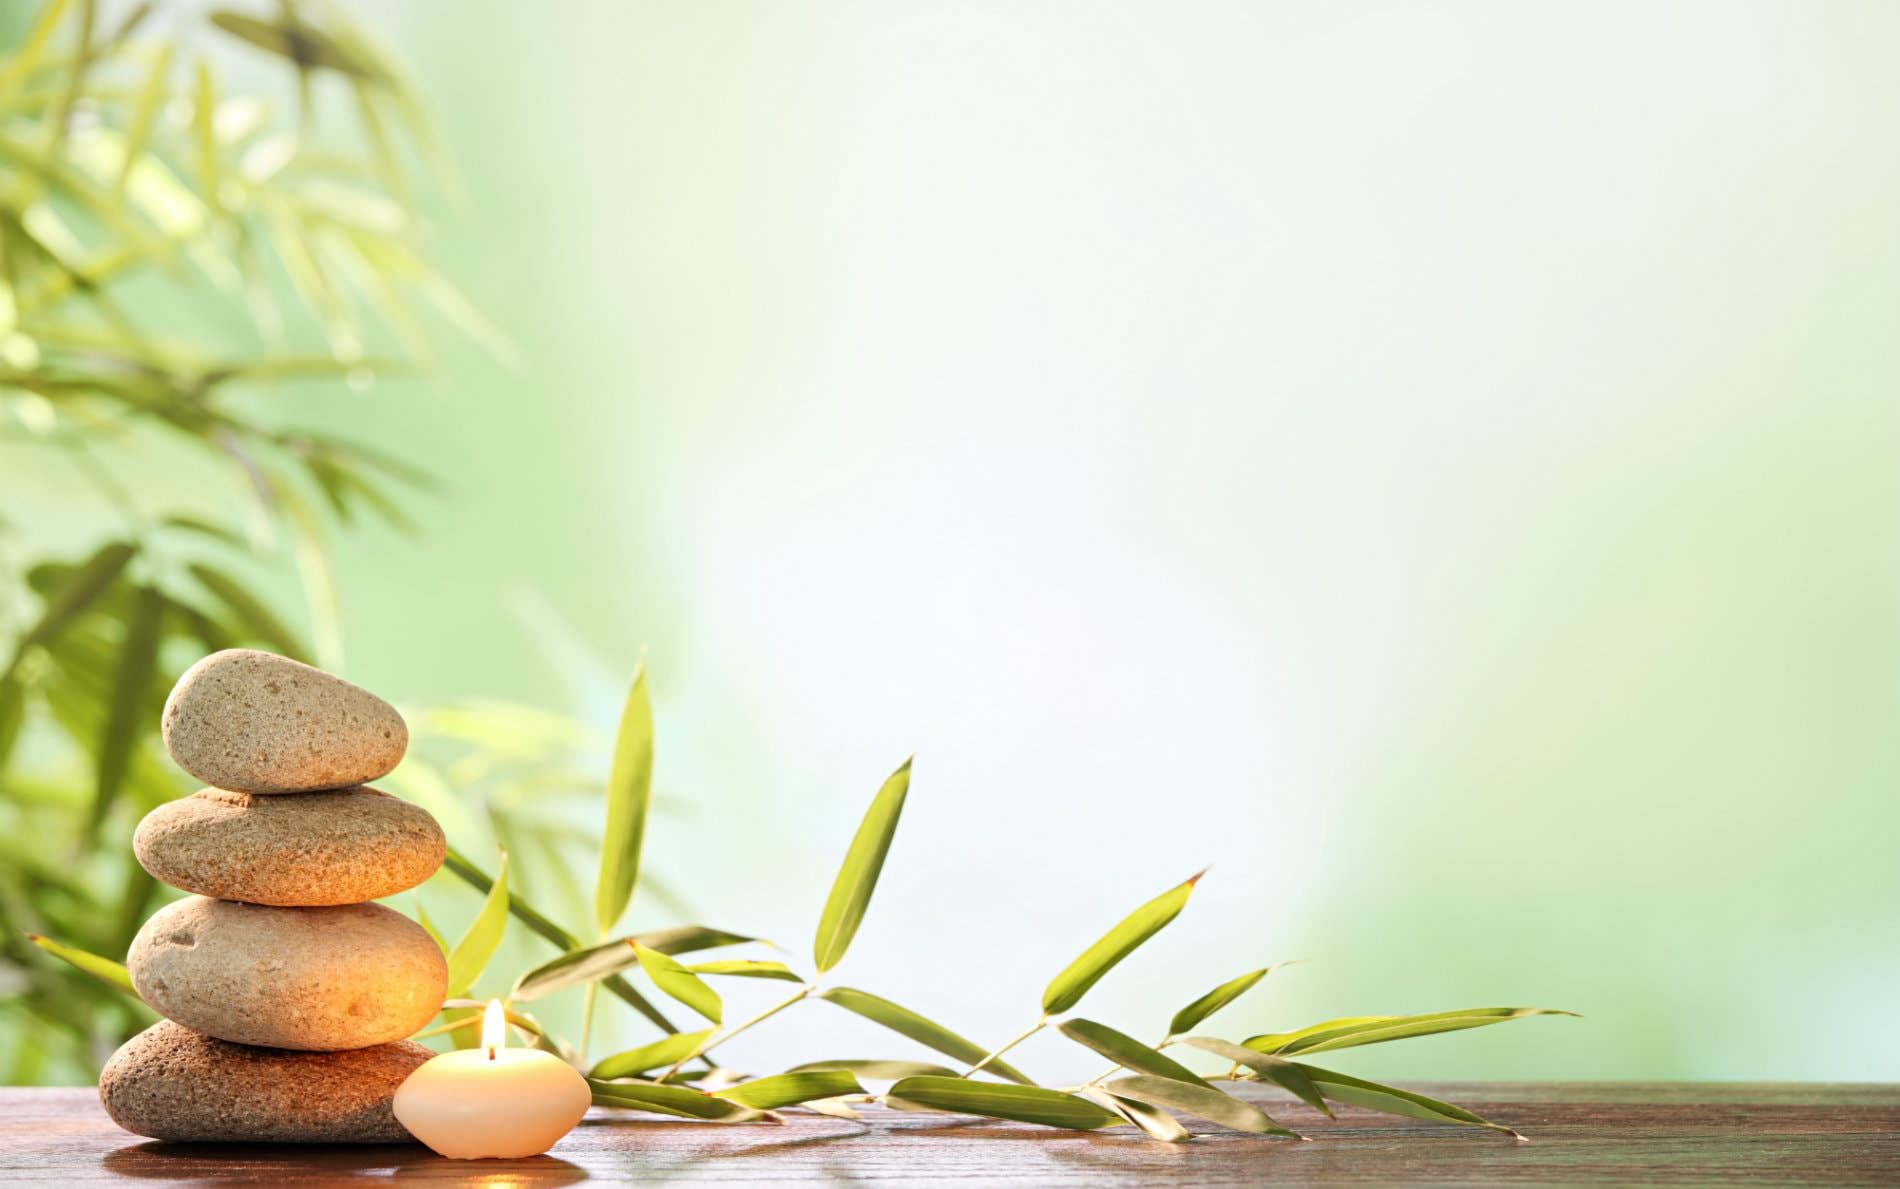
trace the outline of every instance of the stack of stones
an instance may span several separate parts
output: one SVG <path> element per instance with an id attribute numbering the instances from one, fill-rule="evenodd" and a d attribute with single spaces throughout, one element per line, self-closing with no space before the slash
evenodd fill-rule
<path id="1" fill-rule="evenodd" d="M 166 1018 L 127 1042 L 109 1061 L 99 1080 L 103 1106 L 116 1123 L 135 1133 L 165 1140 L 369 1143 L 410 1140 L 390 1109 L 396 1087 L 432 1053 L 405 1038 L 426 1025 L 442 1006 L 447 976 L 443 954 L 425 931 L 400 913 L 370 902 L 417 886 L 441 866 L 446 850 L 440 826 L 424 809 L 364 786 L 393 770 L 407 746 L 407 727 L 392 706 L 357 686 L 300 663 L 256 650 L 227 650 L 206 658 L 183 675 L 163 710 L 164 743 L 177 764 L 213 787 L 156 808 L 139 826 L 133 843 L 139 863 L 157 879 L 193 894 L 154 914 L 133 941 L 127 964 L 139 997 Z"/>

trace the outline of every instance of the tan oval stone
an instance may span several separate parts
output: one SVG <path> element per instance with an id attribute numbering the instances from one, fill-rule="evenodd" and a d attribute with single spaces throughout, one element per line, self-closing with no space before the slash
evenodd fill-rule
<path id="1" fill-rule="evenodd" d="M 436 943 L 414 921 L 375 903 L 294 909 L 192 897 L 164 907 L 145 924 L 132 943 L 127 963 L 137 993 L 155 1011 L 187 1027 L 234 1043 L 318 1052 L 362 1048 L 403 1038 L 424 1027 L 440 1008 L 446 989 L 446 963 Z"/>
<path id="2" fill-rule="evenodd" d="M 224 789 L 257 793 L 300 792 L 344 788 L 369 782 L 388 774 L 400 760 L 407 746 L 407 727 L 393 707 L 369 692 L 321 670 L 272 654 L 244 648 L 215 652 L 188 669 L 168 696 L 161 727 L 167 749 L 179 765 L 206 783 Z"/>
<path id="3" fill-rule="evenodd" d="M 211 789 L 157 807 L 141 821 L 133 840 L 134 853 L 145 870 L 164 883 L 209 897 L 278 906 L 329 906 L 379 899 L 419 885 L 441 865 L 445 854 L 445 838 L 434 817 L 421 807 L 365 786 L 340 791 L 262 795 Z"/>
<path id="4" fill-rule="evenodd" d="M 390 1109 L 394 1094 L 410 1073 L 433 1055 L 424 1045 L 403 1041 L 345 1052 L 312 1054 L 246 1046 L 214 1039 L 168 1020 L 156 1024 L 129 1040 L 109 1060 L 99 1076 L 100 1101 L 109 1117 L 125 1130 L 155 1139 L 184 1142 L 231 1141 L 298 1143 L 377 1143 L 414 1142 Z"/>

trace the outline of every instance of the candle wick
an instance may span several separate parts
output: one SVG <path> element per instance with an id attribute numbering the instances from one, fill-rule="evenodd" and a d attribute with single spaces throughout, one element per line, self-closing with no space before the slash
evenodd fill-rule
<path id="1" fill-rule="evenodd" d="M 487 1047 L 487 1058 L 490 1062 L 496 1060 L 496 1049 L 493 1047 Z"/>

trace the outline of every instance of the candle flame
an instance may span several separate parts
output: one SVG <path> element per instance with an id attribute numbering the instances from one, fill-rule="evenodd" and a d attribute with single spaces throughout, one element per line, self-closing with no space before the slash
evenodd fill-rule
<path id="1" fill-rule="evenodd" d="M 506 1045 L 506 1019 L 502 1004 L 499 1000 L 491 999 L 487 1005 L 482 1028 L 482 1043 L 490 1059 L 494 1059 L 496 1051 Z"/>

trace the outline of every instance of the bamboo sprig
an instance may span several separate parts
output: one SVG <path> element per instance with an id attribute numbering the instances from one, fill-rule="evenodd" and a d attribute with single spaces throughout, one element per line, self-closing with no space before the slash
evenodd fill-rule
<path id="1" fill-rule="evenodd" d="M 1518 1133 L 1450 1103 L 1310 1065 L 1308 1055 L 1558 1013 L 1530 1008 L 1487 1008 L 1422 1015 L 1342 1018 L 1287 1032 L 1258 1033 L 1238 1042 L 1194 1033 L 1206 1020 L 1233 1004 L 1277 966 L 1260 967 L 1219 985 L 1176 1012 L 1152 1047 L 1113 1027 L 1072 1014 L 1093 986 L 1179 916 L 1204 873 L 1198 873 L 1136 908 L 1088 947 L 1048 984 L 1035 1022 L 999 1046 L 984 1048 L 908 1009 L 853 988 L 820 989 L 820 978 L 841 963 L 868 910 L 910 790 L 912 765 L 907 759 L 885 782 L 871 802 L 835 880 L 813 944 L 816 972 L 808 977 L 779 961 L 722 960 L 687 965 L 678 956 L 759 939 L 695 924 L 646 932 L 588 946 L 452 849 L 448 870 L 484 894 L 484 907 L 466 937 L 452 948 L 458 993 L 478 977 L 510 916 L 564 950 L 560 956 L 516 977 L 509 1015 L 540 1044 L 588 1071 L 599 1105 L 739 1123 L 800 1103 L 834 1114 L 866 1096 L 854 1077 L 890 1073 L 894 1084 L 873 1099 L 895 1109 L 971 1114 L 1073 1129 L 1132 1125 L 1159 1142 L 1181 1142 L 1192 1137 L 1174 1114 L 1199 1116 L 1233 1131 L 1288 1139 L 1302 1138 L 1255 1105 L 1223 1090 L 1164 1052 L 1196 1050 L 1228 1064 L 1227 1078 L 1269 1082 L 1329 1117 L 1336 1102 L 1419 1119 Z M 812 1062 L 781 1074 L 707 1091 L 691 1084 L 732 1076 L 710 1059 L 713 1053 L 797 1004 L 815 998 L 835 1003 L 965 1063 L 962 1072 L 905 1062 Z M 515 1002 L 602 985 L 665 1031 L 661 1038 L 593 1063 L 516 1008 Z M 1065 1090 L 1037 1085 L 1001 1059 L 1052 1026 L 1068 1040 L 1110 1059 L 1109 1069 Z M 722 1025 L 724 1001 L 704 980 L 732 977 L 792 981 L 797 989 L 736 1024 Z M 651 771 L 616 760 L 616 771 L 637 774 L 612 786 L 632 792 L 634 821 L 624 816 L 602 845 L 638 847 L 643 830 Z M 622 720 L 621 745 L 652 757 L 652 732 L 642 667 Z M 683 1034 L 626 980 L 636 969 L 662 994 L 704 1018 L 712 1026 Z M 37 938 L 41 948 L 119 986 L 122 966 Z M 633 887 L 632 857 L 623 854 L 613 893 L 600 903 L 600 922 L 615 924 Z M 426 1038 L 456 1031 L 473 1001 L 456 997 L 444 1006 L 451 1017 L 417 1035 Z"/>

